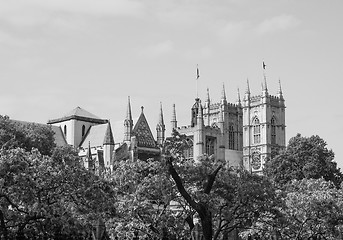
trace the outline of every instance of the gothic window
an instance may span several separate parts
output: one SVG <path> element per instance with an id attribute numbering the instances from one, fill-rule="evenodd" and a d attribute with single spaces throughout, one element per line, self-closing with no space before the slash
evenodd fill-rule
<path id="1" fill-rule="evenodd" d="M 271 120 L 271 144 L 276 144 L 276 122 L 274 116 Z"/>
<path id="2" fill-rule="evenodd" d="M 260 127 L 260 123 L 258 118 L 255 118 L 253 124 L 253 132 L 254 140 L 254 144 L 259 144 L 261 141 Z"/>
<path id="3" fill-rule="evenodd" d="M 83 125 L 82 128 L 82 138 L 85 134 L 85 125 Z"/>
<path id="4" fill-rule="evenodd" d="M 215 138 L 213 137 L 206 137 L 206 154 L 209 156 L 214 154 L 215 152 Z"/>
<path id="5" fill-rule="evenodd" d="M 231 124 L 229 127 L 229 149 L 234 149 L 234 142 L 235 144 L 234 139 L 234 128 Z"/>
<path id="6" fill-rule="evenodd" d="M 192 137 L 190 137 L 186 139 L 188 147 L 187 147 L 183 150 L 185 159 L 193 159 L 193 141 Z"/>
<path id="7" fill-rule="evenodd" d="M 64 132 L 65 138 L 67 135 L 67 127 L 68 126 L 64 125 Z"/>

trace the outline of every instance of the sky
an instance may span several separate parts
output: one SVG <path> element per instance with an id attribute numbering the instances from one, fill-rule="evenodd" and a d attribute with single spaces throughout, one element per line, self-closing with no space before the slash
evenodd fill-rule
<path id="1" fill-rule="evenodd" d="M 339 97 L 342 93 L 343 59 L 343 0 L 259 0 L 117 0 L 0 0 L 0 113 L 14 119 L 45 123 L 50 119 L 58 118 L 78 106 L 104 119 L 110 119 L 113 124 L 123 122 L 126 114 L 127 99 L 130 95 L 133 117 L 138 118 L 142 106 L 154 135 L 161 101 L 166 127 L 169 132 L 173 104 L 175 103 L 178 125 L 190 125 L 190 109 L 194 102 L 197 90 L 200 98 L 204 99 L 208 87 L 212 102 L 219 102 L 224 83 L 228 102 L 236 102 L 238 89 L 243 98 L 248 78 L 252 95 L 260 95 L 263 78 L 262 61 L 266 64 L 266 71 L 269 94 L 276 94 L 280 79 L 286 106 L 286 140 L 299 133 L 304 136 L 319 135 L 336 154 L 335 161 L 343 169 L 343 150 L 339 133 L 343 134 L 343 115 Z M 201 78 L 196 81 L 196 67 L 198 63 Z"/>

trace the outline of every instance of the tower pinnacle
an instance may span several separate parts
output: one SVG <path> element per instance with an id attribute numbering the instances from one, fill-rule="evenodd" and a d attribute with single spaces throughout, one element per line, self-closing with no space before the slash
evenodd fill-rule
<path id="1" fill-rule="evenodd" d="M 225 86 L 223 82 L 223 85 L 221 97 L 221 102 L 222 104 L 226 104 L 227 102 L 226 97 Z"/>
<path id="2" fill-rule="evenodd" d="M 177 128 L 176 112 L 175 105 L 175 104 L 173 104 L 173 108 L 171 122 L 171 126 L 172 130 Z"/>
<path id="3" fill-rule="evenodd" d="M 130 141 L 131 139 L 132 131 L 133 127 L 133 123 L 131 110 L 130 97 L 128 97 L 128 103 L 127 108 L 126 119 L 124 121 L 124 141 Z"/>
<path id="4" fill-rule="evenodd" d="M 237 92 L 237 105 L 240 106 L 241 104 L 240 91 L 238 87 Z"/>
<path id="5" fill-rule="evenodd" d="M 281 100 L 285 99 L 283 97 L 282 87 L 281 84 L 281 80 L 279 78 L 279 85 L 278 96 L 280 99 Z"/>
<path id="6" fill-rule="evenodd" d="M 264 82 L 262 84 L 262 92 L 264 96 L 268 95 L 267 79 L 266 74 L 266 66 L 264 62 L 263 63 L 263 72 Z"/>
<path id="7" fill-rule="evenodd" d="M 159 121 L 156 127 L 157 133 L 157 143 L 160 145 L 162 145 L 164 141 L 165 135 L 165 127 L 163 117 L 162 103 L 160 103 L 160 108 Z"/>
<path id="8" fill-rule="evenodd" d="M 130 96 L 128 96 L 128 100 L 127 111 L 126 118 L 127 120 L 131 120 L 132 121 L 131 105 L 130 102 Z"/>

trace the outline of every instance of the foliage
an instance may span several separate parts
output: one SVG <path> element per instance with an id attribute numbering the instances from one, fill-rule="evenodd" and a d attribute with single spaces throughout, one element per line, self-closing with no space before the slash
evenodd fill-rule
<path id="1" fill-rule="evenodd" d="M 136 160 L 130 160 L 116 161 L 111 178 L 112 182 L 117 186 L 118 196 L 118 202 L 116 206 L 117 212 L 117 216 L 113 219 L 109 229 L 110 234 L 114 237 L 119 237 L 119 239 L 130 239 L 135 233 L 139 236 L 143 238 L 153 239 L 155 237 L 159 239 L 166 237 L 170 237 L 177 233 L 179 238 L 181 238 L 182 232 L 179 227 L 180 223 L 176 212 L 170 208 L 171 201 L 175 198 L 175 193 L 161 162 L 150 159 L 146 161 Z"/>
<path id="2" fill-rule="evenodd" d="M 280 239 L 333 239 L 340 239 L 340 235 L 343 228 L 343 194 L 342 190 L 336 188 L 332 183 L 321 179 L 311 179 L 293 180 L 286 185 L 284 191 L 279 192 L 282 201 L 278 204 L 279 215 L 274 219 L 269 216 L 265 216 L 254 223 L 253 230 L 248 233 L 254 236 L 254 234 L 269 238 L 277 236 Z"/>
<path id="3" fill-rule="evenodd" d="M 202 233 L 205 240 L 216 239 L 227 236 L 230 233 L 250 227 L 261 213 L 268 212 L 274 199 L 274 191 L 272 186 L 267 180 L 260 176 L 250 174 L 242 169 L 234 170 L 228 166 L 225 162 L 219 161 L 211 157 L 205 156 L 196 162 L 192 160 L 188 160 L 183 156 L 183 152 L 189 147 L 185 136 L 174 132 L 174 136 L 166 141 L 164 147 L 164 159 L 171 177 L 174 181 L 177 189 L 184 201 L 192 211 L 187 221 L 190 227 L 194 226 L 193 218 L 199 219 L 202 229 Z"/>
<path id="4" fill-rule="evenodd" d="M 91 234 L 92 229 L 99 218 L 103 219 L 107 219 L 114 216 L 115 212 L 114 204 L 115 200 L 115 193 L 112 185 L 108 182 L 95 176 L 92 172 L 86 170 L 73 153 L 69 153 L 64 149 L 65 153 L 61 155 L 60 149 L 55 151 L 54 157 L 43 156 L 36 150 L 29 152 L 19 148 L 6 150 L 0 150 L 0 202 L 1 232 L 5 239 L 15 238 L 22 239 L 34 238 L 55 239 L 83 239 Z M 69 159 L 75 159 L 71 163 Z"/>
<path id="5" fill-rule="evenodd" d="M 318 136 L 303 137 L 299 134 L 298 135 L 290 139 L 289 143 L 285 151 L 276 156 L 274 159 L 267 160 L 265 164 L 264 173 L 277 184 L 282 185 L 286 184 L 294 179 L 299 180 L 306 178 L 307 179 L 318 179 L 322 177 L 328 181 L 332 181 L 338 188 L 343 180 L 343 176 L 338 167 L 336 162 L 334 162 L 334 154 L 332 150 L 327 149 L 325 141 Z"/>
<path id="6" fill-rule="evenodd" d="M 22 122 L 10 120 L 8 116 L 0 116 L 0 143 L 1 149 L 12 149 L 18 147 L 25 149 L 26 151 L 30 151 L 34 148 L 38 149 L 41 154 L 50 156 L 55 146 L 54 139 L 54 133 L 50 126 L 45 125 L 41 124 Z"/>

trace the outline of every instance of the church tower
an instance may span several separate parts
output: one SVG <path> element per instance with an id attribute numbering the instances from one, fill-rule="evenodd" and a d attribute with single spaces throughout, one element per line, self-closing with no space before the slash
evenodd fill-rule
<path id="1" fill-rule="evenodd" d="M 266 158 L 271 158 L 281 149 L 285 149 L 285 107 L 284 100 L 280 84 L 277 96 L 273 96 L 268 93 L 266 74 L 264 72 L 264 83 L 262 83 L 262 90 L 260 95 L 254 96 L 250 96 L 250 91 L 249 82 L 247 82 L 247 88 L 244 97 L 242 106 L 243 110 L 243 163 L 245 168 L 255 173 L 262 174 L 263 165 L 265 162 Z"/>

